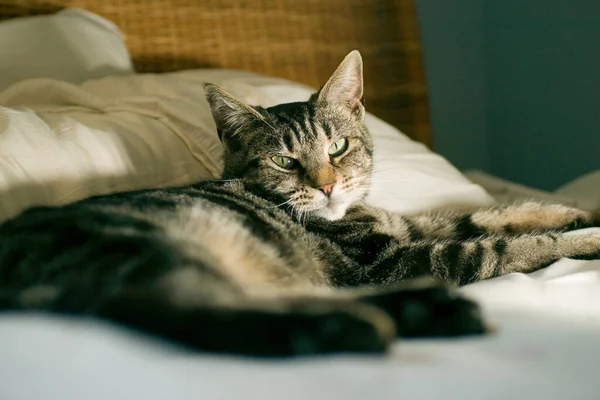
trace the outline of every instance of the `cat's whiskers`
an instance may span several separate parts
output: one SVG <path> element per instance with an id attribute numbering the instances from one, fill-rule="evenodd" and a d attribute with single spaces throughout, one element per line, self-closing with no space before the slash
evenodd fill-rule
<path id="1" fill-rule="evenodd" d="M 304 225 L 302 223 L 302 215 L 303 211 L 301 207 L 294 203 L 290 203 L 291 207 L 290 213 L 293 217 L 295 214 L 296 218 L 296 219 L 300 225 Z"/>
<path id="2" fill-rule="evenodd" d="M 231 179 L 219 179 L 218 182 L 227 183 L 225 182 L 229 182 L 242 181 L 238 178 L 235 178 Z"/>
<path id="3" fill-rule="evenodd" d="M 400 180 L 389 179 L 385 180 L 374 180 L 369 183 L 376 185 L 382 183 L 413 183 L 416 181 L 410 180 Z"/>
<path id="4" fill-rule="evenodd" d="M 281 203 L 275 205 L 270 208 L 278 208 L 287 204 L 290 204 L 293 200 L 293 198 L 291 198 Z"/>
<path id="5" fill-rule="evenodd" d="M 398 168 L 394 166 L 394 167 L 377 168 L 373 168 L 371 171 L 371 174 L 375 174 L 381 172 L 383 172 L 391 170 L 395 170 Z"/>
<path id="6" fill-rule="evenodd" d="M 365 176 L 365 181 L 371 184 L 388 183 L 408 183 L 415 182 L 412 180 L 392 179 L 380 179 L 375 176 L 369 177 L 370 176 Z"/>
<path id="7" fill-rule="evenodd" d="M 352 190 L 356 188 L 360 188 L 364 186 L 367 187 L 369 183 L 368 178 L 366 175 L 357 175 L 359 176 L 354 176 L 352 177 L 343 184 L 341 186 L 342 190 L 347 191 Z"/>
<path id="8" fill-rule="evenodd" d="M 306 213 L 305 209 L 301 208 L 298 208 L 299 212 L 298 219 L 300 224 L 303 225 L 304 225 L 303 217 L 304 218 L 306 214 Z"/>

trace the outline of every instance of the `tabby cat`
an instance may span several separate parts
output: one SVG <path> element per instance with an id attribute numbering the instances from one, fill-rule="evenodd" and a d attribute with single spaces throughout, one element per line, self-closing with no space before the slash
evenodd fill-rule
<path id="1" fill-rule="evenodd" d="M 4 310 L 27 310 L 88 316 L 109 320 L 204 351 L 270 356 L 299 355 L 334 352 L 384 352 L 397 336 L 447 336 L 486 333 L 477 305 L 456 295 L 443 281 L 460 285 L 513 272 L 532 272 L 562 257 L 595 258 L 600 257 L 600 234 L 591 230 L 576 236 L 563 233 L 578 228 L 600 225 L 597 215 L 560 205 L 525 204 L 477 211 L 470 214 L 448 213 L 403 216 L 364 204 L 371 175 L 373 144 L 364 122 L 362 59 L 356 50 L 345 58 L 328 82 L 307 101 L 265 108 L 246 105 L 213 84 L 205 84 L 205 92 L 224 150 L 223 180 L 199 182 L 185 187 L 148 190 L 94 197 L 60 207 L 35 207 L 0 225 L 0 307 Z"/>

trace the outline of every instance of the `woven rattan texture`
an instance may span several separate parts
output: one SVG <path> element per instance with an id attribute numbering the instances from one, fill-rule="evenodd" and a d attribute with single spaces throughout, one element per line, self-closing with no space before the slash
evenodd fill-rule
<path id="1" fill-rule="evenodd" d="M 116 23 L 125 34 L 127 44 L 138 72 L 161 72 L 204 67 L 217 67 L 243 69 L 294 80 L 317 87 L 325 81 L 348 51 L 357 47 L 363 55 L 365 63 L 365 92 L 367 109 L 402 130 L 416 140 L 431 145 L 427 98 L 419 37 L 413 0 L 135 0 L 0 0 L 0 19 L 52 13 L 64 7 L 79 7 L 97 13 Z"/>

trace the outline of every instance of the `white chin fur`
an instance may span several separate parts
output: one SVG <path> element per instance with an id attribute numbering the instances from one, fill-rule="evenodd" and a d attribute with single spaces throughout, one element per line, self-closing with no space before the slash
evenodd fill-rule
<path id="1" fill-rule="evenodd" d="M 347 209 L 347 205 L 342 203 L 338 203 L 336 204 L 331 204 L 319 210 L 315 211 L 315 214 L 328 220 L 332 221 L 337 220 L 343 218 L 345 214 Z"/>

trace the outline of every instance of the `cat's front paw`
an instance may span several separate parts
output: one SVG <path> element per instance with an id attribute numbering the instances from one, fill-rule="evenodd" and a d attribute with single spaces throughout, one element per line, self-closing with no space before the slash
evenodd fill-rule
<path id="1" fill-rule="evenodd" d="M 558 241 L 558 256 L 576 259 L 586 259 L 584 260 L 600 259 L 600 228 L 596 227 L 591 228 L 581 229 L 562 234 Z"/>
<path id="2" fill-rule="evenodd" d="M 377 305 L 389 313 L 395 319 L 398 336 L 403 337 L 441 337 L 483 334 L 490 331 L 484 322 L 479 306 L 474 302 L 457 295 L 455 291 L 442 284 L 433 283 L 412 285 L 408 283 L 389 290 L 381 294 L 365 299 L 369 302 Z"/>

